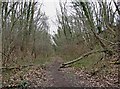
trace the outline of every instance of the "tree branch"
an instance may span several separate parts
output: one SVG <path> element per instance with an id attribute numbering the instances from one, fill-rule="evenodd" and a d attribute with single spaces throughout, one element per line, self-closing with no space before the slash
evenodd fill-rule
<path id="1" fill-rule="evenodd" d="M 69 65 L 79 61 L 85 57 L 86 57 L 94 53 L 106 52 L 110 50 L 98 50 L 96 51 L 92 51 L 84 54 L 78 58 L 68 62 L 64 63 L 59 67 L 61 68 L 65 68 L 66 65 Z"/>

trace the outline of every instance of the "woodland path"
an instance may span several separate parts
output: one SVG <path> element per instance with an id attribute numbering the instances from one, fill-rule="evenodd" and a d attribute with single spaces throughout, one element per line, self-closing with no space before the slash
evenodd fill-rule
<path id="1" fill-rule="evenodd" d="M 52 81 L 49 82 L 53 85 L 51 86 L 58 87 L 81 87 L 81 84 L 79 84 L 79 77 L 77 76 L 74 75 L 76 74 L 72 73 L 74 72 L 70 70 L 72 69 L 67 69 L 67 67 L 64 71 L 64 69 L 60 69 L 59 71 L 59 68 L 60 64 L 64 61 L 62 59 L 58 57 L 59 58 L 57 58 L 50 63 L 46 68 L 47 72 L 48 71 L 52 78 Z"/>
<path id="2" fill-rule="evenodd" d="M 97 76 L 89 77 L 92 76 L 88 73 L 84 71 L 73 67 L 69 67 L 61 69 L 59 68 L 60 66 L 63 62 L 62 58 L 58 57 L 53 57 L 53 60 L 45 66 L 46 67 L 42 69 L 45 69 L 45 76 L 44 76 L 46 79 L 46 81 L 41 82 L 42 85 L 37 84 L 39 85 L 37 86 L 50 87 L 109 87 L 107 86 L 112 87 L 113 87 L 117 86 L 103 79 L 100 79 L 99 76 Z M 116 77 L 115 81 L 117 79 Z"/>
<path id="3" fill-rule="evenodd" d="M 113 77 L 114 80 L 110 81 L 105 81 L 107 80 L 99 77 L 101 76 L 94 76 L 90 77 L 90 74 L 80 69 L 74 68 L 75 67 L 70 67 L 59 69 L 60 66 L 63 61 L 60 57 L 54 57 L 51 59 L 53 59 L 52 61 L 48 63 L 44 66 L 43 67 L 39 66 L 33 66 L 29 68 L 24 72 L 27 72 L 23 75 L 20 74 L 22 74 L 22 70 L 17 73 L 13 76 L 11 77 L 9 81 L 10 83 L 9 85 L 13 86 L 16 85 L 27 82 L 27 87 L 109 87 L 107 86 L 111 87 L 116 86 L 118 85 L 113 83 L 117 80 L 117 76 L 116 79 L 113 75 L 114 79 Z M 6 81 L 5 85 L 8 84 Z M 109 80 L 112 78 L 110 77 L 109 77 L 110 79 Z"/>

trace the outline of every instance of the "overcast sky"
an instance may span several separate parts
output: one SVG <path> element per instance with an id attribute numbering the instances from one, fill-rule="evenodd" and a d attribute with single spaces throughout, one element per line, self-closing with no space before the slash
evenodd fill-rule
<path id="1" fill-rule="evenodd" d="M 71 2 L 71 0 L 37 0 L 40 1 L 42 4 L 43 2 L 43 4 L 42 8 L 44 12 L 45 12 L 49 19 L 48 22 L 49 20 L 50 30 L 50 34 L 55 34 L 53 33 L 57 31 L 57 26 L 55 25 L 56 19 L 56 9 L 59 10 L 60 10 L 59 3 L 59 1 L 63 2 L 68 1 L 66 2 Z M 93 1 L 97 1 L 95 0 L 90 0 Z M 110 1 L 112 0 L 108 0 L 106 1 Z M 116 1 L 118 0 L 114 0 Z M 103 1 L 104 1 L 105 0 L 103 0 Z M 113 8 L 114 8 L 114 7 L 113 6 Z"/>
<path id="2" fill-rule="evenodd" d="M 46 14 L 49 17 L 50 32 L 51 34 L 54 34 L 54 32 L 56 32 L 57 29 L 57 26 L 55 25 L 55 21 L 56 21 L 56 8 L 57 10 L 60 10 L 60 8 L 59 8 L 59 0 L 42 0 L 43 6 L 42 7 Z M 65 2 L 66 0 L 61 0 L 61 2 Z M 67 2 L 70 2 L 71 0 L 67 0 Z M 55 31 L 53 32 L 53 31 Z"/>

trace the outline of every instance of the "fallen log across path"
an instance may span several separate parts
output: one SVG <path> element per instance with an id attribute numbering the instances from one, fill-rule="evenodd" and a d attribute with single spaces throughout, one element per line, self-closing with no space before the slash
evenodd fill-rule
<path id="1" fill-rule="evenodd" d="M 78 58 L 75 59 L 71 61 L 69 61 L 60 65 L 60 68 L 64 68 L 69 65 L 79 61 L 85 57 L 86 57 L 90 55 L 95 53 L 99 53 L 103 52 L 108 53 L 106 52 L 110 50 L 94 50 L 96 51 L 92 51 L 84 54 Z"/>

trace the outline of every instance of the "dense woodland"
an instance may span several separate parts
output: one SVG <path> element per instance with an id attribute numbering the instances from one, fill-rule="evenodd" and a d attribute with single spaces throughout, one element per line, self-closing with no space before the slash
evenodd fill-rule
<path id="1" fill-rule="evenodd" d="M 3 61 L 3 65 L 6 66 L 10 66 L 10 62 L 15 64 L 20 60 L 26 60 L 26 59 L 30 61 L 30 60 L 34 60 L 39 57 L 45 57 L 50 55 L 51 53 L 52 55 L 52 48 L 50 34 L 48 33 L 49 27 L 47 21 L 48 18 L 46 17 L 45 13 L 41 11 L 41 5 L 37 5 L 37 2 L 3 2 L 1 6 L 2 6 L 2 45 Z M 18 64 L 19 66 L 19 63 Z"/>
<path id="2" fill-rule="evenodd" d="M 2 39 L 1 43 L 2 48 L 0 52 L 2 55 L 2 66 L 1 68 L 5 69 L 9 69 L 20 68 L 24 66 L 43 64 L 46 62 L 51 61 L 50 58 L 53 57 L 57 56 L 63 59 L 65 63 L 62 63 L 60 67 L 63 68 L 68 65 L 70 65 L 74 67 L 78 67 L 84 69 L 89 68 L 92 72 L 96 71 L 95 67 L 102 68 L 104 67 L 102 66 L 108 66 L 107 64 L 109 63 L 113 65 L 119 65 L 120 61 L 119 62 L 120 54 L 120 3 L 113 0 L 112 0 L 108 2 L 103 2 L 102 0 L 93 2 L 92 1 L 88 2 L 85 2 L 81 0 L 73 0 L 70 2 L 64 2 L 66 3 L 59 2 L 60 10 L 56 10 L 57 15 L 56 13 L 57 18 L 56 22 L 57 26 L 57 32 L 53 35 L 50 34 L 49 24 L 48 20 L 49 18 L 46 14 L 41 8 L 42 8 L 42 4 L 38 2 L 35 0 L 32 0 L 28 1 L 22 1 L 16 2 L 18 1 L 9 2 L 11 1 L 5 2 L 0 2 L 1 10 L 1 28 L 0 32 L 1 34 L 0 39 Z M 100 65 L 98 66 L 95 65 Z M 3 73 L 5 72 L 4 70 Z"/>

